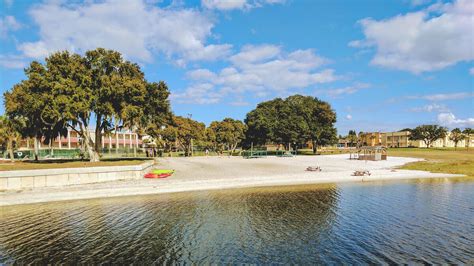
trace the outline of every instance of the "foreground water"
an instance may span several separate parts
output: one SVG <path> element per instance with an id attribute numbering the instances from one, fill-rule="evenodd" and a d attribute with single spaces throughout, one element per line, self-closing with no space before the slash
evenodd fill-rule
<path id="1" fill-rule="evenodd" d="M 399 183 L 371 183 L 216 191 L 68 202 L 7 207 L 1 208 L 0 221 L 0 263 L 65 263 L 70 262 L 93 263 L 158 263 L 169 262 L 216 263 L 338 263 L 474 263 L 474 181 L 419 180 Z"/>

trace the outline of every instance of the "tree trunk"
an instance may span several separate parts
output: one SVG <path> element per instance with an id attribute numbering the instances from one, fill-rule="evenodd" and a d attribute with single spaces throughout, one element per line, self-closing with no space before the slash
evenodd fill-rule
<path id="1" fill-rule="evenodd" d="M 12 162 L 14 162 L 13 144 L 13 140 L 9 139 L 7 145 L 7 149 L 9 153 L 11 163 Z"/>
<path id="2" fill-rule="evenodd" d="M 39 160 L 39 142 L 38 137 L 34 137 L 34 160 L 37 161 Z"/>
<path id="3" fill-rule="evenodd" d="M 229 156 L 232 156 L 235 151 L 236 147 L 237 147 L 237 143 L 234 143 L 234 144 L 231 149 Z"/>
<path id="4" fill-rule="evenodd" d="M 50 156 L 53 157 L 54 155 L 53 145 L 51 144 L 53 144 L 53 140 L 50 140 L 49 142 Z"/>
<path id="5" fill-rule="evenodd" d="M 313 154 L 317 154 L 317 145 L 316 141 L 313 140 L 312 143 L 313 145 L 312 149 L 313 147 Z"/>
<path id="6" fill-rule="evenodd" d="M 84 142 L 83 140 L 85 148 L 88 153 L 90 162 L 96 162 L 100 161 L 100 158 L 98 153 L 94 149 L 94 143 L 92 140 L 91 135 L 87 128 L 81 123 L 81 129 L 83 134 Z"/>
<path id="7" fill-rule="evenodd" d="M 97 116 L 95 132 L 95 151 L 97 152 L 101 150 L 102 146 L 102 129 L 101 127 L 102 117 L 99 113 Z"/>

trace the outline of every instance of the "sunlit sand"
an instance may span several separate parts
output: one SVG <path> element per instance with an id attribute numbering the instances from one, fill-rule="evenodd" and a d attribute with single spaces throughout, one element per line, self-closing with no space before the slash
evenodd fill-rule
<path id="1" fill-rule="evenodd" d="M 203 190 L 210 190 L 249 187 L 278 186 L 348 182 L 365 182 L 372 181 L 423 178 L 455 177 L 460 175 L 436 173 L 431 173 L 423 171 L 403 170 L 397 169 L 397 167 L 421 159 L 401 157 L 390 157 L 385 161 L 369 161 L 349 160 L 349 155 L 307 156 L 299 156 L 287 158 L 271 157 L 252 159 L 244 159 L 240 157 L 203 157 L 181 158 L 165 158 L 159 159 L 157 168 L 176 169 L 175 175 L 165 179 L 148 179 L 128 180 L 54 188 L 47 188 L 14 192 L 4 192 L 0 194 L 0 205 L 7 205 L 54 201 L 124 196 L 154 194 Z M 353 176 L 354 171 L 370 171 L 371 176 Z M 323 170 L 319 172 L 304 171 L 309 166 L 314 167 L 318 166 Z"/>

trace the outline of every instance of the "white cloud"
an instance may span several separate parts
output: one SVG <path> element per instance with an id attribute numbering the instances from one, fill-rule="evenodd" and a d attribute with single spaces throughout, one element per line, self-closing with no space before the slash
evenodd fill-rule
<path id="1" fill-rule="evenodd" d="M 202 6 L 209 9 L 229 10 L 234 9 L 242 9 L 248 7 L 248 4 L 246 0 L 202 0 Z"/>
<path id="2" fill-rule="evenodd" d="M 13 4 L 13 0 L 4 0 L 5 6 L 7 7 L 11 7 Z"/>
<path id="3" fill-rule="evenodd" d="M 449 112 L 445 113 L 440 113 L 437 118 L 438 122 L 439 123 L 443 126 L 452 127 L 474 127 L 474 118 L 459 119 L 455 117 L 456 116 L 452 113 Z"/>
<path id="4" fill-rule="evenodd" d="M 213 9 L 225 11 L 237 9 L 249 9 L 253 8 L 260 7 L 266 4 L 273 4 L 282 3 L 286 0 L 202 0 L 201 5 L 205 8 L 209 9 Z"/>
<path id="5" fill-rule="evenodd" d="M 406 98 L 411 99 L 421 99 L 433 101 L 457 100 L 461 99 L 465 99 L 474 97 L 474 92 L 458 92 L 460 93 L 455 93 L 435 94 L 419 96 L 409 96 Z"/>
<path id="6" fill-rule="evenodd" d="M 347 116 L 346 114 L 346 119 L 348 120 L 352 120 L 352 115 L 348 114 Z"/>
<path id="7" fill-rule="evenodd" d="M 35 42 L 26 42 L 18 45 L 18 49 L 28 57 L 41 58 L 52 52 L 65 49 L 79 53 L 100 47 L 117 50 L 125 54 L 126 58 L 131 58 L 146 62 L 151 61 L 155 53 L 162 54 L 182 64 L 194 60 L 214 60 L 229 55 L 231 48 L 230 44 L 207 44 L 207 40 L 212 37 L 213 19 L 209 14 L 205 14 L 193 9 L 187 9 L 159 8 L 139 0 L 122 1 L 116 0 L 107 0 L 98 2 L 69 5 L 52 2 L 36 5 L 30 10 L 30 14 L 39 28 L 40 39 Z"/>
<path id="8" fill-rule="evenodd" d="M 474 67 L 472 68 L 470 68 L 469 71 L 470 75 L 474 75 Z"/>
<path id="9" fill-rule="evenodd" d="M 250 103 L 244 100 L 243 97 L 237 97 L 237 99 L 231 102 L 230 101 L 230 105 L 235 106 L 249 106 L 250 104 Z"/>
<path id="10" fill-rule="evenodd" d="M 411 5 L 414 6 L 418 6 L 427 4 L 431 2 L 431 0 L 411 0 Z"/>
<path id="11" fill-rule="evenodd" d="M 208 102 L 200 100 L 209 98 L 207 94 L 211 92 L 215 95 L 220 95 L 219 100 L 225 96 L 230 94 L 235 95 L 242 95 L 243 93 L 250 92 L 258 97 L 263 97 L 272 92 L 279 94 L 285 94 L 294 89 L 299 89 L 321 83 L 328 83 L 340 78 L 334 74 L 333 69 L 317 69 L 328 60 L 316 55 L 313 50 L 297 50 L 289 53 L 282 50 L 281 47 L 272 45 L 260 45 L 258 46 L 244 46 L 240 52 L 230 57 L 228 65 L 218 71 L 212 71 L 208 69 L 196 69 L 187 73 L 193 84 L 183 92 L 177 94 L 181 98 L 187 96 L 193 95 L 195 102 L 199 103 Z M 198 90 L 203 94 L 199 98 L 196 92 L 196 86 L 200 84 L 212 84 L 212 89 L 202 90 Z"/>
<path id="12" fill-rule="evenodd" d="M 24 57 L 20 56 L 12 55 L 0 55 L 0 66 L 4 68 L 15 69 L 22 69 L 26 67 L 27 65 L 27 63 Z"/>
<path id="13" fill-rule="evenodd" d="M 202 84 L 197 84 L 190 87 L 185 91 L 180 93 L 171 93 L 171 100 L 180 103 L 186 103 L 207 104 L 211 104 L 218 103 L 221 99 L 223 95 L 213 90 L 213 85 L 208 83 L 200 83 Z"/>
<path id="14" fill-rule="evenodd" d="M 264 61 L 273 58 L 277 57 L 281 52 L 280 46 L 270 45 L 259 45 L 261 46 L 245 45 L 239 53 L 230 57 L 231 62 L 237 65 L 245 65 Z"/>
<path id="15" fill-rule="evenodd" d="M 325 90 L 319 90 L 315 91 L 318 93 L 322 93 L 328 95 L 329 97 L 336 98 L 340 96 L 345 95 L 353 94 L 357 92 L 362 89 L 370 88 L 371 85 L 366 83 L 357 83 L 351 86 L 347 86 L 342 88 L 338 88 Z"/>
<path id="16" fill-rule="evenodd" d="M 2 38 L 6 38 L 9 32 L 14 31 L 15 31 L 21 28 L 21 24 L 12 16 L 4 16 L 6 17 L 0 18 L 0 37 Z"/>
<path id="17" fill-rule="evenodd" d="M 417 107 L 410 109 L 410 111 L 415 112 L 434 112 L 432 111 L 441 112 L 449 112 L 449 108 L 446 106 L 447 105 L 434 103 L 432 104 L 425 105 L 421 107 Z"/>
<path id="18" fill-rule="evenodd" d="M 433 5 L 421 11 L 409 13 L 378 21 L 371 18 L 366 18 L 360 21 L 366 39 L 349 42 L 349 46 L 362 48 L 367 47 L 376 47 L 376 53 L 370 64 L 374 65 L 416 73 L 439 70 L 463 61 L 470 61 L 474 59 L 474 53 L 472 47 L 474 40 L 474 32 L 472 24 L 474 17 L 474 2 L 470 0 L 458 0 L 452 3 Z"/>

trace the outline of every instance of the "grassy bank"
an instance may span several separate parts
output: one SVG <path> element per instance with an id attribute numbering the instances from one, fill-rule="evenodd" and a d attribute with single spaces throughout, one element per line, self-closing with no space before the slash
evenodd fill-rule
<path id="1" fill-rule="evenodd" d="M 443 149 L 435 148 L 425 149 L 427 148 L 399 148 L 397 149 L 389 149 L 388 154 L 389 156 L 408 157 L 423 158 L 427 161 L 412 163 L 403 166 L 402 169 L 415 170 L 421 170 L 439 173 L 463 174 L 471 178 L 474 178 L 474 149 L 468 150 L 464 148 L 456 150 L 448 148 Z"/>
<path id="2" fill-rule="evenodd" d="M 32 162 L 16 161 L 12 163 L 8 161 L 0 162 L 0 171 L 23 170 L 47 169 L 70 168 L 92 167 L 109 166 L 117 166 L 138 165 L 146 161 L 142 159 L 122 159 L 120 160 L 106 160 L 98 162 L 93 162 L 74 160 L 60 160 L 62 161 L 54 160 L 46 161 Z"/>

